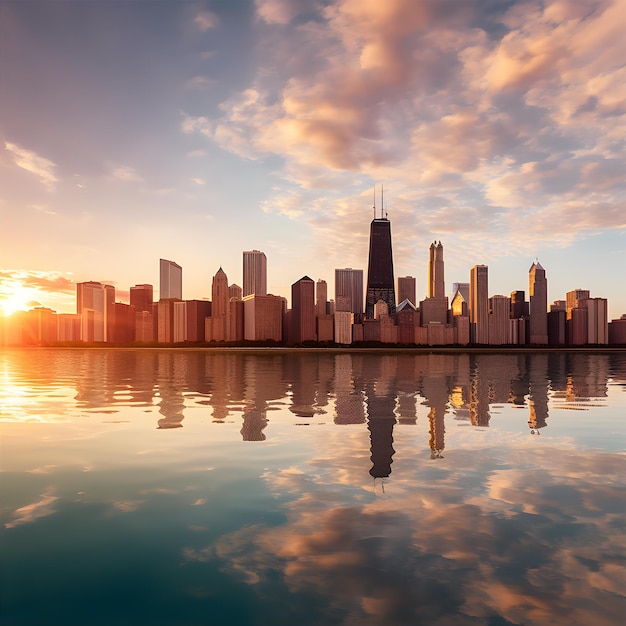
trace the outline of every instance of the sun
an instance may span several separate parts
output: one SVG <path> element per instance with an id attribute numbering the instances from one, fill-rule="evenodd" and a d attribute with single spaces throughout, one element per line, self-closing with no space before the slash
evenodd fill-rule
<path id="1" fill-rule="evenodd" d="M 8 316 L 18 311 L 24 311 L 29 309 L 30 307 L 28 303 L 32 300 L 32 295 L 29 290 L 20 285 L 15 285 L 9 290 L 0 293 L 0 311 L 3 316 Z"/>

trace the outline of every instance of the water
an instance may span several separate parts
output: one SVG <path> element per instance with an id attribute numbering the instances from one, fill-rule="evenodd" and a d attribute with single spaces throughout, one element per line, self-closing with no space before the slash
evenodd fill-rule
<path id="1" fill-rule="evenodd" d="M 265 353 L 158 350 L 38 350 L 0 352 L 1 513 L 0 620 L 4 625 L 378 625 L 622 624 L 626 608 L 624 479 L 626 354 L 439 355 L 269 352 Z"/>

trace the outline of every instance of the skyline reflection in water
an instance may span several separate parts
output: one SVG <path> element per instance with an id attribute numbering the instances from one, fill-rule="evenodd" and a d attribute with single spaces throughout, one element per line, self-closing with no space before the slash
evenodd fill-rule
<path id="1" fill-rule="evenodd" d="M 624 613 L 624 425 L 626 357 L 623 353 L 428 354 L 139 350 L 31 350 L 0 353 L 0 415 L 2 434 L 2 610 L 9 624 L 70 623 L 259 624 L 616 624 Z"/>

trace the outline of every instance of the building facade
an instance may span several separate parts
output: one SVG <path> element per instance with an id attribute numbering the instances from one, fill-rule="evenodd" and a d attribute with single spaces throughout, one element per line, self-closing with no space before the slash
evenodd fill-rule
<path id="1" fill-rule="evenodd" d="M 529 343 L 537 345 L 548 345 L 548 321 L 547 312 L 548 308 L 547 303 L 548 299 L 547 294 L 547 282 L 544 268 L 536 261 L 532 265 L 529 271 Z"/>
<path id="2" fill-rule="evenodd" d="M 413 276 L 398 277 L 398 305 L 408 299 L 411 304 L 415 306 L 417 302 L 416 297 L 416 280 Z"/>
<path id="3" fill-rule="evenodd" d="M 267 295 L 267 261 L 265 253 L 257 250 L 243 251 L 243 297 L 253 294 L 263 295 Z"/>
<path id="4" fill-rule="evenodd" d="M 476 265 L 470 269 L 470 292 L 469 315 L 472 326 L 472 342 L 479 344 L 489 344 L 489 308 L 488 285 L 488 266 L 484 265 Z"/>
<path id="5" fill-rule="evenodd" d="M 358 269 L 347 268 L 343 269 L 335 269 L 335 299 L 336 311 L 347 311 L 358 315 L 363 313 L 364 294 L 363 290 L 364 286 L 363 269 Z"/>
<path id="6" fill-rule="evenodd" d="M 395 313 L 396 303 L 391 230 L 390 221 L 386 218 L 373 218 L 370 227 L 370 241 L 368 263 L 368 269 L 365 316 L 369 319 L 373 318 L 375 305 L 380 299 L 388 304 L 390 315 Z"/>
<path id="7" fill-rule="evenodd" d="M 167 299 L 174 298 L 180 300 L 182 299 L 182 267 L 175 262 L 164 259 L 160 259 L 160 272 L 159 299 Z"/>

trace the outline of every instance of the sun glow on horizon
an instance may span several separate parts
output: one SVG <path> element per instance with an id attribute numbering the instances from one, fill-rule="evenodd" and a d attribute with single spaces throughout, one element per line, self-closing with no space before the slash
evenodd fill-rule
<path id="1" fill-rule="evenodd" d="M 33 295 L 32 290 L 25 287 L 19 284 L 14 284 L 6 291 L 6 287 L 0 295 L 0 311 L 3 316 L 7 317 L 19 311 L 26 311 L 32 308 Z"/>

